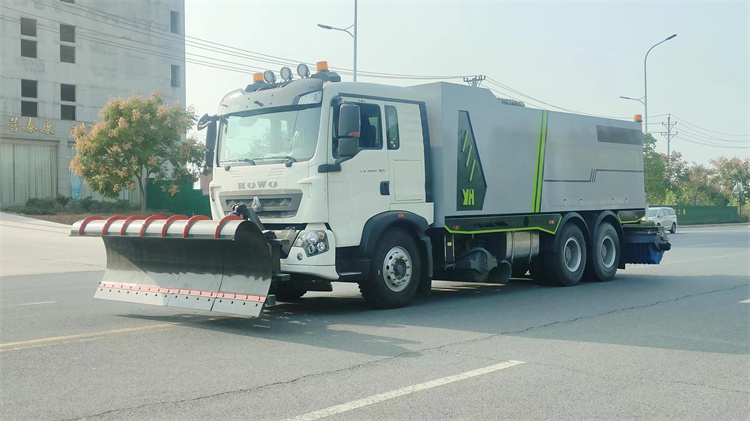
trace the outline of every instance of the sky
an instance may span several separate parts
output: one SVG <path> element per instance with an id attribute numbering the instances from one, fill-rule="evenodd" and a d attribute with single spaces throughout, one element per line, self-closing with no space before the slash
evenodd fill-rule
<path id="1" fill-rule="evenodd" d="M 505 88 L 485 80 L 481 85 L 495 90 L 497 96 L 523 100 L 528 107 L 578 112 L 629 120 L 636 114 L 644 114 L 643 103 L 618 98 L 622 96 L 644 97 L 644 57 L 651 46 L 676 33 L 677 37 L 654 48 L 647 57 L 649 131 L 658 139 L 657 151 L 667 153 L 664 124 L 670 114 L 677 135 L 672 138 L 671 149 L 681 152 L 685 161 L 706 164 L 718 156 L 750 157 L 750 1 L 723 2 L 715 1 L 698 2 L 472 1 L 358 1 L 358 70 L 403 75 L 442 76 L 485 75 Z M 243 88 L 252 81 L 253 70 L 274 70 L 277 74 L 283 63 L 293 68 L 302 61 L 314 68 L 315 61 L 326 60 L 331 67 L 352 70 L 354 40 L 346 33 L 318 28 L 318 23 L 345 28 L 354 22 L 354 1 L 248 1 L 186 0 L 186 29 L 188 61 L 186 68 L 187 103 L 194 106 L 197 114 L 216 113 L 220 99 L 231 90 Z M 403 86 L 434 81 L 367 77 L 358 73 L 358 81 Z M 214 67 L 189 61 L 210 62 Z M 463 84 L 461 78 L 445 80 Z M 351 80 L 350 74 L 343 74 L 343 80 Z"/>

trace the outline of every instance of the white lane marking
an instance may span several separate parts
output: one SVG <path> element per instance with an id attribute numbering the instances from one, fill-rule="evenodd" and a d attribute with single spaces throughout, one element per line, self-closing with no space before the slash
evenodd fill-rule
<path id="1" fill-rule="evenodd" d="M 56 301 L 47 301 L 43 302 L 39 302 L 27 303 L 17 304 L 17 306 L 25 306 L 32 305 L 49 304 L 56 303 Z"/>
<path id="2" fill-rule="evenodd" d="M 470 371 L 429 381 L 379 394 L 357 400 L 301 415 L 290 420 L 297 421 L 312 421 L 343 413 L 398 397 L 444 385 L 477 376 L 523 364 L 523 361 L 507 361 L 501 363 Z"/>
<path id="3" fill-rule="evenodd" d="M 750 304 L 750 299 L 745 300 L 741 301 L 738 303 L 743 303 Z"/>

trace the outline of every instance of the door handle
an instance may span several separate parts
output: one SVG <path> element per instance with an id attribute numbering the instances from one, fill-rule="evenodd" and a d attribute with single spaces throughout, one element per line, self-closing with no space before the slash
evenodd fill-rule
<path id="1" fill-rule="evenodd" d="M 381 195 L 390 195 L 389 190 L 389 181 L 381 181 L 380 186 L 380 191 Z"/>

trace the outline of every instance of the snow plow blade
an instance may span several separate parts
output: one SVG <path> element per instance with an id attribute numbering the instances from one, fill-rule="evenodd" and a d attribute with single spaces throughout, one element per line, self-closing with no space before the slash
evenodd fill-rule
<path id="1" fill-rule="evenodd" d="M 264 232 L 254 223 L 232 215 L 217 222 L 203 215 L 189 218 L 185 216 L 152 217 L 114 217 L 107 219 L 92 217 L 72 224 L 70 236 L 102 236 L 107 256 L 107 269 L 94 297 L 104 299 L 226 313 L 258 317 L 266 304 L 274 304 L 267 295 L 274 277 L 279 272 L 281 241 L 271 238 L 273 234 Z"/>

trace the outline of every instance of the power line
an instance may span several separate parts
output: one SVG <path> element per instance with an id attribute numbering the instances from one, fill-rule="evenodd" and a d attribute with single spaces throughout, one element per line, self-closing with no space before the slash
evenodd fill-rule
<path id="1" fill-rule="evenodd" d="M 195 48 L 199 48 L 254 60 L 266 63 L 284 66 L 293 66 L 304 61 L 280 57 L 261 53 L 186 35 L 179 35 L 179 39 L 175 40 L 175 34 L 170 31 L 130 19 L 76 4 L 66 6 L 70 8 L 85 9 L 87 13 L 108 17 L 113 20 L 130 21 L 137 25 L 145 26 L 147 28 L 130 28 L 106 22 L 96 21 L 101 23 L 122 29 L 171 42 L 183 42 L 187 45 Z M 358 74 L 372 78 L 399 79 L 432 80 L 458 79 L 464 77 L 456 75 L 421 75 L 389 73 L 358 70 Z M 331 66 L 331 70 L 336 70 L 344 74 L 352 74 L 353 70 Z M 150 31 L 154 30 L 165 33 L 167 37 L 156 35 L 150 32 L 144 33 L 143 30 Z M 91 18 L 68 10 L 67 13 L 87 19 Z M 243 53 L 239 55 L 238 50 Z M 46 3 L 49 7 L 51 4 Z"/>
<path id="2" fill-rule="evenodd" d="M 681 118 L 676 115 L 675 114 L 675 118 L 681 120 L 683 124 L 694 127 L 697 130 L 703 130 L 708 132 L 722 135 L 726 136 L 745 137 L 750 137 L 750 134 L 737 134 L 725 133 L 716 131 L 702 127 L 692 123 L 690 123 Z"/>
<path id="3" fill-rule="evenodd" d="M 612 116 L 605 116 L 588 113 L 579 111 L 557 106 L 553 104 L 540 100 L 510 87 L 499 82 L 492 78 L 487 77 L 487 81 L 490 83 L 505 89 L 523 97 L 528 98 L 534 101 L 548 106 L 553 108 L 572 113 L 597 117 L 605 118 L 624 119 L 630 117 Z"/>
<path id="4" fill-rule="evenodd" d="M 695 137 L 704 138 L 712 141 L 728 143 L 732 144 L 733 143 L 742 143 L 750 145 L 750 140 L 737 140 L 720 138 L 710 135 L 693 130 L 695 129 L 690 128 L 683 124 L 683 129 L 682 129 L 684 133 L 693 135 Z"/>
<path id="5" fill-rule="evenodd" d="M 197 55 L 190 53 L 186 53 L 186 55 L 194 55 L 198 57 L 205 58 L 214 61 L 221 61 L 235 66 L 219 65 L 204 61 L 193 59 L 186 57 L 170 55 L 167 53 L 156 51 L 149 51 L 145 50 L 140 47 L 130 46 L 104 40 L 87 36 L 83 34 L 76 34 L 76 37 L 85 40 L 95 43 L 101 44 L 136 52 L 147 55 L 191 63 L 214 68 L 242 73 L 251 73 L 263 70 L 247 66 L 245 68 L 237 67 L 243 65 L 205 56 Z M 37 24 L 40 29 L 57 34 L 57 29 L 51 28 L 45 25 Z M 0 18 L 7 21 L 17 21 L 4 17 Z"/>
<path id="6" fill-rule="evenodd" d="M 681 135 L 682 140 L 691 143 L 704 146 L 708 146 L 712 147 L 730 149 L 750 149 L 750 146 L 734 146 L 712 142 L 712 141 L 704 139 L 696 138 L 683 132 Z"/>

